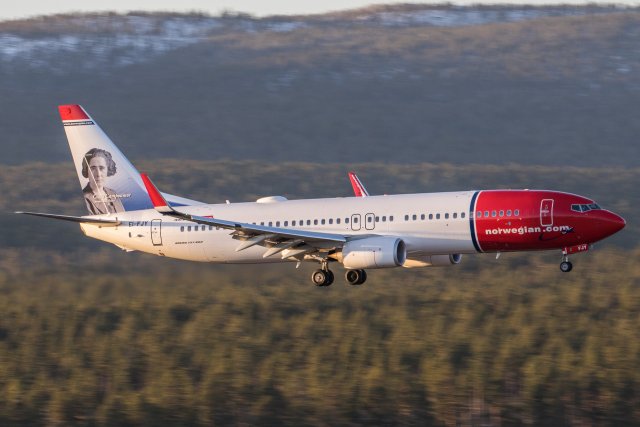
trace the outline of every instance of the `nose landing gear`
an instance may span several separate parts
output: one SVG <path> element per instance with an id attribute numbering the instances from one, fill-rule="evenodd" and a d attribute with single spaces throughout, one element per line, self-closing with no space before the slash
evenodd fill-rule
<path id="1" fill-rule="evenodd" d="M 321 262 L 321 269 L 314 271 L 311 277 L 312 280 L 315 285 L 320 287 L 329 286 L 333 283 L 334 279 L 334 274 L 329 270 L 328 266 L 328 262 L 325 258 Z"/>
<path id="2" fill-rule="evenodd" d="M 563 260 L 560 264 L 560 270 L 565 273 L 567 273 L 571 271 L 573 267 L 572 263 L 570 262 L 567 254 L 563 252 Z"/>

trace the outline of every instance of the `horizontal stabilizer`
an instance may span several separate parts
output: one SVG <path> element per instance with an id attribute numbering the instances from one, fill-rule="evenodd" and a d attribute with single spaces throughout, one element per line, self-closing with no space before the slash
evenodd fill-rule
<path id="1" fill-rule="evenodd" d="M 120 222 L 122 221 L 97 218 L 87 217 L 82 217 L 63 215 L 45 213 L 27 212 L 17 211 L 16 214 L 22 214 L 43 217 L 67 221 L 79 223 L 95 224 L 99 225 L 108 226 L 116 226 L 122 223 Z"/>

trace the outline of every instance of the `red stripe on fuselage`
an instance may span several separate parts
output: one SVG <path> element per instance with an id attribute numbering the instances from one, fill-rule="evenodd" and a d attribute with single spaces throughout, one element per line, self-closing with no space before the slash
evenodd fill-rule
<path id="1" fill-rule="evenodd" d="M 532 190 L 496 190 L 492 191 L 483 191 L 479 194 L 474 213 L 475 228 L 479 247 L 486 252 L 555 249 L 599 240 L 598 236 L 589 232 L 589 215 L 570 211 L 571 204 L 582 203 L 592 203 L 592 201 L 583 197 L 561 192 Z"/>

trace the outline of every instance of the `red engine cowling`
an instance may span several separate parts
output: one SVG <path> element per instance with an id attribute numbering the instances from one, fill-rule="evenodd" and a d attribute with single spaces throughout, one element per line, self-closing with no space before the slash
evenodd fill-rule
<path id="1" fill-rule="evenodd" d="M 456 265 L 460 263 L 462 259 L 462 254 L 444 254 L 442 255 L 433 255 L 407 259 L 403 266 L 407 268 L 414 268 L 436 266 L 443 266 Z"/>
<path id="2" fill-rule="evenodd" d="M 352 241 L 346 243 L 342 250 L 342 255 L 340 260 L 346 269 L 367 269 L 397 267 L 402 266 L 406 260 L 406 245 L 402 239 L 394 237 L 371 237 Z"/>

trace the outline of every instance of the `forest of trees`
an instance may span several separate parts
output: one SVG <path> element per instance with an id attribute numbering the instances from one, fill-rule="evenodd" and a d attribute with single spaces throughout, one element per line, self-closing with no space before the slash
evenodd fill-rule
<path id="1" fill-rule="evenodd" d="M 0 425 L 66 426 L 351 425 L 513 426 L 518 425 L 640 425 L 640 268 L 632 200 L 638 200 L 637 169 L 594 169 L 509 166 L 398 165 L 366 164 L 350 165 L 278 164 L 165 160 L 138 164 L 169 192 L 207 201 L 245 201 L 274 192 L 291 197 L 350 196 L 346 170 L 357 169 L 372 194 L 498 187 L 550 187 L 583 193 L 627 217 L 629 225 L 623 232 L 588 253 L 573 257 L 575 271 L 565 275 L 558 270 L 559 253 L 486 255 L 466 256 L 462 264 L 451 268 L 371 270 L 366 286 L 350 287 L 339 278 L 331 288 L 316 288 L 308 282 L 313 266 L 224 266 L 182 262 L 135 253 L 127 254 L 114 247 L 85 238 L 76 225 L 9 214 L 2 215 L 0 259 Z M 69 164 L 30 164 L 0 169 L 1 209 L 29 209 L 82 215 L 84 206 L 73 168 Z"/>
<path id="2" fill-rule="evenodd" d="M 294 265 L 256 268 L 198 265 L 103 249 L 87 255 L 86 251 L 66 253 L 0 251 L 0 425 L 68 426 L 251 425 L 638 425 L 640 416 L 640 271 L 636 263 L 640 252 L 606 249 L 580 257 L 572 274 L 559 273 L 556 255 L 503 255 L 499 261 L 490 256 L 468 257 L 462 266 L 417 270 L 370 271 L 370 279 L 363 287 L 350 287 L 339 281 L 328 289 L 316 288 L 307 281 L 312 267 L 295 270 Z"/>

